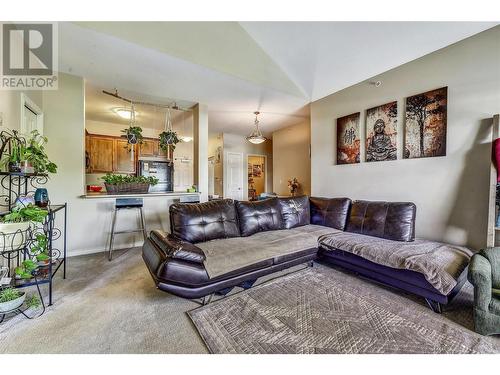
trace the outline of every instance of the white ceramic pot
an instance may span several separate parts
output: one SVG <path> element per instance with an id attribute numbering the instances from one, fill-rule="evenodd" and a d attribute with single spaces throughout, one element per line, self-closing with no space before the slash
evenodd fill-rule
<path id="1" fill-rule="evenodd" d="M 27 239 L 27 232 L 29 228 L 30 224 L 29 222 L 22 222 L 20 223 L 0 223 L 0 252 L 10 251 L 19 249 L 23 247 Z"/>
<path id="2" fill-rule="evenodd" d="M 19 298 L 6 302 L 4 302 L 0 303 L 0 313 L 3 313 L 11 311 L 16 309 L 20 307 L 24 302 L 26 298 L 26 293 L 22 292 L 21 296 Z"/>

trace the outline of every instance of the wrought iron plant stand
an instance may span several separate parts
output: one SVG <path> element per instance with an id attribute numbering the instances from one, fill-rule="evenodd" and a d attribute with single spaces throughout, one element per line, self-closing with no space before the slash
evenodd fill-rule
<path id="1" fill-rule="evenodd" d="M 24 230 L 18 230 L 14 233 L 6 233 L 0 232 L 0 265 L 7 266 L 11 280 L 9 285 L 0 285 L 0 290 L 7 287 L 22 288 L 35 286 L 42 306 L 32 316 L 27 312 L 31 309 L 22 306 L 9 311 L 0 312 L 0 324 L 7 315 L 21 314 L 30 319 L 40 316 L 45 312 L 46 306 L 40 286 L 48 283 L 48 306 L 53 304 L 53 279 L 61 267 L 64 280 L 66 276 L 66 238 L 67 204 L 53 205 L 49 203 L 46 209 L 48 213 L 43 222 L 39 223 L 30 222 L 28 229 Z M 4 209 L 0 216 L 9 213 L 16 204 L 22 204 L 22 198 L 33 196 L 37 188 L 47 183 L 48 176 L 43 174 L 16 172 L 0 172 L 0 208 Z M 32 260 L 36 262 L 36 257 L 31 250 L 36 243 L 36 237 L 42 233 L 47 240 L 47 254 L 49 258 L 46 263 L 39 262 L 37 268 L 31 271 L 31 278 L 17 278 L 14 271 L 16 267 L 20 267 L 25 260 Z M 6 142 L 13 137 L 23 140 L 16 132 L 11 133 L 3 131 L 0 135 L 0 157 L 5 152 Z M 16 245 L 15 236 L 22 236 L 21 244 Z M 62 229 L 56 227 L 56 220 L 59 216 L 63 216 L 58 222 Z M 63 247 L 60 249 L 55 246 L 56 242 Z"/>

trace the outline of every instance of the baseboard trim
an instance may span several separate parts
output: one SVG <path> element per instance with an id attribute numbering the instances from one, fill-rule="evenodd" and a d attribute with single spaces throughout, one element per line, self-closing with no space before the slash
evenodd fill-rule
<path id="1" fill-rule="evenodd" d="M 78 256 L 89 255 L 93 254 L 104 253 L 108 251 L 108 247 L 104 248 L 82 249 L 68 251 L 67 256 L 68 258 Z M 115 250 L 120 250 L 129 249 L 129 248 L 142 246 L 142 244 L 128 244 L 130 245 L 122 246 L 112 249 Z"/>

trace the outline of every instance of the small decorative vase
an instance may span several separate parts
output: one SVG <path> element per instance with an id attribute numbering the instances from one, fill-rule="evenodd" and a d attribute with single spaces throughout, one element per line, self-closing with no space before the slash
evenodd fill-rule
<path id="1" fill-rule="evenodd" d="M 46 188 L 37 188 L 35 192 L 35 204 L 39 207 L 47 207 L 49 202 L 49 200 L 48 193 Z"/>

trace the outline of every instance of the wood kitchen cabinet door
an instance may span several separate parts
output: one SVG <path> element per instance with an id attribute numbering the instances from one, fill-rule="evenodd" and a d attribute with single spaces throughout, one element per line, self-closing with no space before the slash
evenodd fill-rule
<path id="1" fill-rule="evenodd" d="M 143 157 L 154 157 L 158 156 L 158 143 L 160 143 L 156 140 L 148 139 L 144 139 L 142 144 L 140 146 L 140 156 Z"/>
<path id="2" fill-rule="evenodd" d="M 85 163 L 86 173 L 91 173 L 91 137 L 88 135 L 86 135 L 85 138 Z"/>
<path id="3" fill-rule="evenodd" d="M 88 144 L 90 145 L 90 169 L 91 173 L 107 173 L 113 171 L 113 144 L 114 142 L 112 138 L 99 137 L 95 136 L 90 136 Z"/>
<path id="4" fill-rule="evenodd" d="M 114 161 L 113 172 L 118 173 L 125 173 L 129 174 L 136 173 L 137 150 L 137 146 L 133 144 L 134 150 L 134 156 L 129 149 L 127 144 L 127 140 L 115 139 L 114 142 L 113 149 Z"/>

